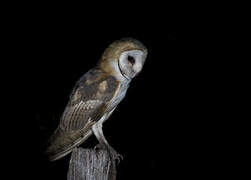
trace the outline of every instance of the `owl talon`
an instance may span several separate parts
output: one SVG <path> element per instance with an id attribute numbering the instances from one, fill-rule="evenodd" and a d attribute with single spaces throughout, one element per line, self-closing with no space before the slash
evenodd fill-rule
<path id="1" fill-rule="evenodd" d="M 115 154 L 117 155 L 113 156 L 113 159 L 116 163 L 117 166 L 119 164 L 122 159 L 123 161 L 123 156 L 119 154 Z"/>
<path id="2" fill-rule="evenodd" d="M 109 152 L 111 158 L 113 162 L 114 160 L 116 163 L 117 166 L 119 164 L 122 159 L 123 161 L 123 156 L 115 151 L 114 149 L 110 147 Z"/>
<path id="3" fill-rule="evenodd" d="M 119 164 L 122 159 L 123 161 L 123 156 L 119 154 L 118 153 L 116 157 L 115 158 L 115 162 L 117 159 L 117 164 L 116 162 L 117 166 Z"/>

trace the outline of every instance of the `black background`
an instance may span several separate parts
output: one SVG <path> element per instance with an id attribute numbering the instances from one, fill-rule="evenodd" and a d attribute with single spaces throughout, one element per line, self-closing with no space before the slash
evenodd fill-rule
<path id="1" fill-rule="evenodd" d="M 132 82 L 125 98 L 104 126 L 104 133 L 110 144 L 125 158 L 117 167 L 117 179 L 172 179 L 188 177 L 196 177 L 203 178 L 211 176 L 222 170 L 222 166 L 224 154 L 219 147 L 224 141 L 224 137 L 217 139 L 216 135 L 222 122 L 217 121 L 222 117 L 216 115 L 220 108 L 221 101 L 215 103 L 217 87 L 211 86 L 216 69 L 211 69 L 215 62 L 207 60 L 208 56 L 204 55 L 198 58 L 199 50 L 192 56 L 194 43 L 191 37 L 187 43 L 187 36 L 189 36 L 189 23 L 180 28 L 181 19 L 177 12 L 179 7 L 173 3 L 156 6 L 142 7 L 141 4 L 135 4 L 124 7 L 120 6 L 108 9 L 99 4 L 99 9 L 85 5 L 64 6 L 47 4 L 34 5 L 19 9 L 18 13 L 8 15 L 13 16 L 7 27 L 9 42 L 5 45 L 14 47 L 9 58 L 13 75 L 10 82 L 14 86 L 12 96 L 22 98 L 15 101 L 16 109 L 20 109 L 21 113 L 11 113 L 18 116 L 15 128 L 19 129 L 14 133 L 15 141 L 11 140 L 11 144 L 15 148 L 7 148 L 7 151 L 13 150 L 11 159 L 6 166 L 16 170 L 13 174 L 22 176 L 26 179 L 66 179 L 67 172 L 70 155 L 58 161 L 52 163 L 48 162 L 44 153 L 46 141 L 57 125 L 60 117 L 68 100 L 69 95 L 75 83 L 85 72 L 94 67 L 106 47 L 115 40 L 125 37 L 130 37 L 140 40 L 148 49 L 148 56 L 142 72 Z M 93 147 L 98 141 L 92 136 L 82 147 Z M 181 36 L 180 32 L 185 32 L 185 37 Z"/>

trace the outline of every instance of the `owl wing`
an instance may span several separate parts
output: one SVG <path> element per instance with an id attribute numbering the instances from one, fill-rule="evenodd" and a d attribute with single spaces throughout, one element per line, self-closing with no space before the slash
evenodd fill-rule
<path id="1" fill-rule="evenodd" d="M 103 74 L 96 70 L 92 70 L 83 76 L 77 83 L 70 98 L 69 102 L 61 118 L 59 126 L 49 140 L 49 145 L 47 151 L 50 160 L 56 160 L 62 157 L 71 152 L 74 147 L 82 143 L 92 134 L 91 127 L 104 115 L 107 110 L 107 105 L 111 98 L 113 97 L 116 90 L 116 81 L 111 77 L 107 77 Z"/>
<path id="2" fill-rule="evenodd" d="M 89 99 L 91 100 L 81 100 L 77 103 L 73 105 L 70 103 L 66 108 L 62 116 L 60 123 L 60 128 L 65 131 L 74 131 L 79 130 L 84 128 L 88 123 L 97 121 L 101 115 L 102 118 L 102 110 L 106 111 L 105 110 L 105 104 L 103 101 L 94 99 L 94 100 Z"/>

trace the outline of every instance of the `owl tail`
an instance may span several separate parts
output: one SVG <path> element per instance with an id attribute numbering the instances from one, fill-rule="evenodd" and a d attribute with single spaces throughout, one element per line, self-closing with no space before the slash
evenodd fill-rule
<path id="1" fill-rule="evenodd" d="M 88 138 L 92 133 L 91 128 L 85 128 L 81 130 L 73 131 L 63 131 L 62 129 L 58 128 L 56 130 L 49 139 L 47 147 L 46 153 L 50 161 L 55 161 L 62 158 L 68 154 L 72 152 L 73 148 L 79 145 L 88 139 Z"/>

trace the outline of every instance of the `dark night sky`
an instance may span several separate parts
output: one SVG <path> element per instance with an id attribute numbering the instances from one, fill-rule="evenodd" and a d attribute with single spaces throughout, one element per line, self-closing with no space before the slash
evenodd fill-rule
<path id="1" fill-rule="evenodd" d="M 152 7 L 155 11 L 135 5 L 130 9 L 123 9 L 108 13 L 104 10 L 87 11 L 88 7 L 82 8 L 52 8 L 48 5 L 43 8 L 36 7 L 15 15 L 10 33 L 13 38 L 14 45 L 17 50 L 14 56 L 19 60 L 15 64 L 18 74 L 11 79 L 15 86 L 14 93 L 22 94 L 22 100 L 18 101 L 21 110 L 25 115 L 18 119 L 23 128 L 20 134 L 20 141 L 16 141 L 14 146 L 19 149 L 19 154 L 14 156 L 18 161 L 18 173 L 28 179 L 65 179 L 70 155 L 54 163 L 49 163 L 43 153 L 46 141 L 48 137 L 56 127 L 66 104 L 70 93 L 75 83 L 85 72 L 94 67 L 105 48 L 113 41 L 125 37 L 131 37 L 142 41 L 148 49 L 149 53 L 143 71 L 132 82 L 126 97 L 119 106 L 104 126 L 104 133 L 110 143 L 125 158 L 118 166 L 118 180 L 129 179 L 163 179 L 174 179 L 182 177 L 207 177 L 220 170 L 221 159 L 216 166 L 209 166 L 214 160 L 214 156 L 218 146 L 210 146 L 214 138 L 217 124 L 217 119 L 212 119 L 213 114 L 220 109 L 212 106 L 215 89 L 206 83 L 211 81 L 206 73 L 209 68 L 208 63 L 188 56 L 192 47 L 188 46 L 184 38 L 179 35 L 179 18 L 177 14 L 177 6 L 170 2 L 166 8 Z M 92 147 L 98 142 L 92 136 L 83 147 Z M 135 11 L 141 7 L 141 11 Z"/>

